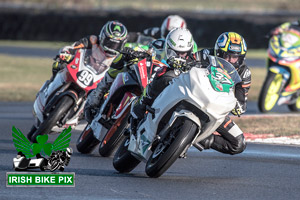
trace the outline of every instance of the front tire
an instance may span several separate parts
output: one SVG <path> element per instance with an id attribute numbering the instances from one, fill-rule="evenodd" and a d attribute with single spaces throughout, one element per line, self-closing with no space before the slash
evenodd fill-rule
<path id="1" fill-rule="evenodd" d="M 258 105 L 260 112 L 266 113 L 272 110 L 276 104 L 278 100 L 280 95 L 283 78 L 281 74 L 277 74 L 269 71 L 260 93 L 259 98 Z"/>
<path id="2" fill-rule="evenodd" d="M 178 118 L 174 123 L 167 134 L 164 140 L 159 143 L 155 148 L 146 165 L 146 174 L 152 178 L 156 178 L 162 175 L 176 160 L 191 143 L 193 140 L 197 129 L 197 125 L 189 119 L 185 118 Z"/>
<path id="3" fill-rule="evenodd" d="M 113 165 L 115 169 L 121 173 L 127 173 L 133 170 L 141 161 L 134 157 L 128 150 L 128 149 L 130 138 L 128 137 L 129 138 L 125 139 L 118 149 L 114 156 L 113 161 Z"/>
<path id="4" fill-rule="evenodd" d="M 100 142 L 94 135 L 93 131 L 89 124 L 87 124 L 87 125 L 82 132 L 77 140 L 76 145 L 77 150 L 81 153 L 86 154 L 87 154 L 91 153 Z"/>
<path id="5" fill-rule="evenodd" d="M 30 131 L 28 132 L 27 137 L 30 141 L 33 140 L 31 139 L 33 135 L 37 129 L 36 126 L 33 125 Z"/>
<path id="6" fill-rule="evenodd" d="M 61 98 L 58 103 L 55 107 L 54 109 L 45 120 L 41 123 L 37 130 L 31 137 L 31 141 L 35 142 L 38 135 L 41 135 L 48 134 L 51 130 L 62 117 L 71 107 L 73 105 L 74 101 L 70 96 L 65 96 Z"/>
<path id="7" fill-rule="evenodd" d="M 185 118 L 178 118 L 174 123 L 167 134 L 164 140 L 159 143 L 155 148 L 146 165 L 146 174 L 151 177 L 156 178 L 162 175 L 176 160 L 191 143 L 194 138 L 197 129 L 197 125 L 189 119 Z"/>
<path id="8" fill-rule="evenodd" d="M 112 126 L 108 131 L 105 137 L 99 146 L 99 154 L 104 157 L 107 157 L 113 154 L 125 138 L 124 133 L 125 130 L 128 126 L 128 119 L 130 115 L 129 108 L 128 111 L 123 114 L 120 118 L 116 120 Z"/>

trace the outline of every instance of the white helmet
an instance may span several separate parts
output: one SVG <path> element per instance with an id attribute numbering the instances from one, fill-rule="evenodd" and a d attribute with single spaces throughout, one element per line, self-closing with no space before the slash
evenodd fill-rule
<path id="1" fill-rule="evenodd" d="M 186 28 L 186 24 L 185 20 L 181 17 L 177 15 L 169 15 L 163 22 L 161 26 L 161 36 L 162 38 L 166 38 L 166 37 L 171 30 L 175 28 Z"/>
<path id="2" fill-rule="evenodd" d="M 186 59 L 190 54 L 193 48 L 193 43 L 194 43 L 192 35 L 188 29 L 184 28 L 176 28 L 172 30 L 167 36 L 164 48 L 165 52 L 166 60 L 170 58 L 171 57 L 180 57 Z"/>

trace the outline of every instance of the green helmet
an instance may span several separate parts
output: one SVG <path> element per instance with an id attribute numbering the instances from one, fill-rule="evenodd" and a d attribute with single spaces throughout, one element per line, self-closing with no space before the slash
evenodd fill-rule
<path id="1" fill-rule="evenodd" d="M 99 39 L 100 45 L 103 50 L 106 54 L 107 56 L 111 57 L 115 56 L 121 51 L 125 44 L 127 40 L 128 33 L 127 29 L 122 23 L 115 21 L 108 21 L 102 28 L 99 35 Z"/>

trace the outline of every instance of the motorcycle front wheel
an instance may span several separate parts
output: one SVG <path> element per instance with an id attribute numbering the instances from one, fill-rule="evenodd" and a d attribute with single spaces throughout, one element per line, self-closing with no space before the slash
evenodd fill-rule
<path id="1" fill-rule="evenodd" d="M 121 173 L 127 173 L 133 170 L 141 161 L 134 157 L 128 150 L 129 143 L 130 139 L 131 138 L 127 137 L 120 146 L 114 156 L 113 161 L 113 165 L 115 169 Z"/>
<path id="2" fill-rule="evenodd" d="M 181 117 L 176 120 L 170 129 L 163 141 L 160 141 L 153 151 L 152 155 L 150 157 L 147 162 L 145 172 L 150 177 L 156 178 L 162 175 L 176 160 L 191 143 L 195 136 L 196 130 L 197 130 L 197 126 L 194 122 L 187 118 Z"/>
<path id="3" fill-rule="evenodd" d="M 31 141 L 36 142 L 36 137 L 39 135 L 43 135 L 48 134 L 51 130 L 56 124 L 68 111 L 73 104 L 74 100 L 69 96 L 65 96 L 61 98 L 55 107 L 50 113 L 48 117 L 42 122 L 31 138 Z"/>
<path id="4" fill-rule="evenodd" d="M 91 153 L 100 142 L 94 135 L 93 131 L 89 124 L 87 124 L 87 125 L 82 132 L 77 140 L 76 145 L 77 150 L 81 153 L 86 154 L 87 154 Z"/>
<path id="5" fill-rule="evenodd" d="M 268 112 L 272 110 L 276 104 L 278 100 L 280 95 L 283 78 L 282 74 L 272 73 L 274 72 L 269 72 L 264 83 L 260 93 L 259 98 L 258 105 L 260 112 L 264 112 L 262 113 Z"/>
<path id="6" fill-rule="evenodd" d="M 125 138 L 124 133 L 125 130 L 128 126 L 128 119 L 130 115 L 129 108 L 127 111 L 123 113 L 123 114 L 120 118 L 116 120 L 112 126 L 108 131 L 102 142 L 100 143 L 99 148 L 99 154 L 104 157 L 107 157 L 113 154 Z"/>

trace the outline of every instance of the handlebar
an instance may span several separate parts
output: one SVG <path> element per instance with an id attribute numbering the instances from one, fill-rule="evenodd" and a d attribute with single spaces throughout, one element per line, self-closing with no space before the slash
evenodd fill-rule
<path id="1" fill-rule="evenodd" d="M 118 52 L 125 55 L 126 55 L 130 57 L 132 57 L 132 59 L 137 58 L 142 59 L 147 58 L 147 59 L 152 57 L 152 53 L 148 51 L 142 51 L 134 50 L 130 48 L 125 48 L 122 50 Z"/>

